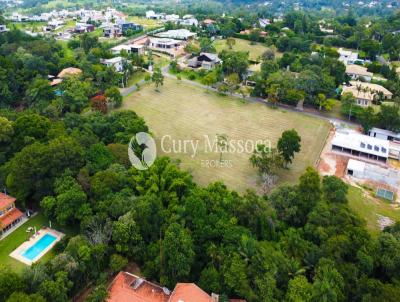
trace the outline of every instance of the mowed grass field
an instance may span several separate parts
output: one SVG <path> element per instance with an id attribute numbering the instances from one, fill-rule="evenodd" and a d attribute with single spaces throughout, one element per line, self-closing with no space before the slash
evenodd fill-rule
<path id="1" fill-rule="evenodd" d="M 257 44 L 252 45 L 250 41 L 242 39 L 235 38 L 235 45 L 233 45 L 232 50 L 235 51 L 245 51 L 249 52 L 249 59 L 252 60 L 257 61 L 258 59 L 264 52 L 268 47 L 260 43 L 255 43 Z M 218 53 L 223 50 L 229 50 L 229 48 L 227 44 L 226 43 L 226 39 L 221 39 L 223 40 L 215 40 L 214 45 Z M 276 56 L 279 57 L 281 56 L 281 53 L 277 52 L 276 51 Z"/>
<path id="2" fill-rule="evenodd" d="M 177 80 L 165 79 L 164 86 L 160 87 L 160 92 L 155 91 L 154 85 L 147 85 L 124 99 L 123 109 L 132 109 L 144 118 L 156 138 L 158 154 L 180 159 L 182 168 L 188 170 L 193 174 L 196 181 L 202 185 L 206 185 L 211 182 L 222 180 L 231 188 L 242 192 L 248 188 L 259 189 L 260 183 L 256 168 L 252 167 L 249 161 L 250 154 L 235 152 L 223 154 L 222 160 L 227 160 L 228 167 L 209 166 L 206 161 L 218 162 L 220 154 L 216 152 L 210 152 L 209 143 L 213 141 L 217 134 L 226 134 L 229 140 L 241 140 L 245 141 L 270 140 L 274 146 L 282 132 L 288 129 L 296 129 L 302 137 L 302 150 L 296 157 L 289 170 L 282 171 L 280 182 L 295 182 L 307 166 L 314 165 L 324 144 L 330 125 L 325 121 L 297 113 L 285 111 L 278 109 L 271 109 L 260 103 L 248 103 L 236 98 L 219 95 Z M 176 140 L 192 140 L 198 143 L 198 153 L 193 157 L 193 148 L 187 146 L 186 152 L 175 154 L 169 152 L 171 139 L 167 137 L 164 143 L 165 149 L 161 151 L 161 141 L 164 135 L 169 135 Z"/>

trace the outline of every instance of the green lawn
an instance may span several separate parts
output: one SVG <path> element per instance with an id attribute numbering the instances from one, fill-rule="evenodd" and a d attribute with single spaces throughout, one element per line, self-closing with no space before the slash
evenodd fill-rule
<path id="1" fill-rule="evenodd" d="M 143 26 L 145 30 L 150 30 L 154 28 L 157 28 L 163 25 L 162 21 L 149 19 L 143 17 L 135 16 L 129 16 L 127 20 L 128 21 L 133 22 L 139 24 Z"/>
<path id="2" fill-rule="evenodd" d="M 234 51 L 248 51 L 249 53 L 249 59 L 252 60 L 257 61 L 258 59 L 264 52 L 268 47 L 263 44 L 259 43 L 252 45 L 250 41 L 242 39 L 237 39 L 236 37 L 235 42 L 235 44 L 232 49 Z M 225 50 L 229 50 L 229 48 L 226 43 L 226 42 L 225 38 L 221 40 L 217 40 L 213 43 L 216 49 L 218 53 L 219 52 L 225 49 Z M 277 57 L 281 56 L 281 53 L 277 52 L 276 55 Z"/>
<path id="3" fill-rule="evenodd" d="M 363 193 L 361 189 L 351 186 L 349 190 L 348 198 L 350 207 L 361 217 L 365 219 L 367 228 L 369 232 L 373 235 L 377 235 L 380 231 L 377 214 L 388 217 L 395 221 L 400 221 L 400 208 L 395 206 L 394 205 L 376 198 L 373 198 Z"/>
<path id="4" fill-rule="evenodd" d="M 232 167 L 213 167 L 207 166 L 207 161 L 219 162 L 219 153 L 207 152 L 205 145 L 205 135 L 212 139 L 218 134 L 226 134 L 230 140 L 270 140 L 274 146 L 284 130 L 295 128 L 302 138 L 302 151 L 295 157 L 293 165 L 287 170 L 282 170 L 280 181 L 296 182 L 299 176 L 307 166 L 314 165 L 319 156 L 329 129 L 329 125 L 326 121 L 301 114 L 278 109 L 272 109 L 261 103 L 250 103 L 228 96 L 223 96 L 177 80 L 165 79 L 164 86 L 160 87 L 160 92 L 156 92 L 153 85 L 144 85 L 140 90 L 133 93 L 124 99 L 123 109 L 132 109 L 144 118 L 147 124 L 155 136 L 158 145 L 159 155 L 165 155 L 180 159 L 182 168 L 191 172 L 196 180 L 202 185 L 206 185 L 211 182 L 222 180 L 231 188 L 242 192 L 249 188 L 260 188 L 259 178 L 256 169 L 252 167 L 249 161 L 250 154 L 236 152 L 224 155 L 222 159 L 230 161 Z M 175 139 L 182 139 L 199 141 L 199 150 L 196 156 L 192 157 L 190 152 L 175 154 L 163 151 L 160 147 L 160 140 L 165 135 L 170 135 Z"/>
<path id="5" fill-rule="evenodd" d="M 32 233 L 27 233 L 26 231 L 28 227 L 34 227 L 38 230 L 44 226 L 49 226 L 49 221 L 41 212 L 26 222 L 16 230 L 7 237 L 0 241 L 0 265 L 7 265 L 17 272 L 21 272 L 27 266 L 21 262 L 20 262 L 9 256 L 9 254 L 13 251 L 25 241 L 28 240 Z M 51 250 L 43 256 L 40 261 L 42 262 L 46 262 L 55 256 L 54 250 Z M 72 234 L 71 230 L 60 229 L 59 227 L 55 226 L 52 221 L 52 226 L 55 230 L 63 232 L 63 233 Z"/>

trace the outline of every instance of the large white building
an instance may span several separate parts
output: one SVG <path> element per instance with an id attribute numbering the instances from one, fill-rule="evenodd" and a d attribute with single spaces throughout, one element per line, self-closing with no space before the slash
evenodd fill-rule
<path id="1" fill-rule="evenodd" d="M 158 37 L 165 38 L 183 40 L 188 40 L 195 37 L 196 35 L 196 33 L 194 33 L 186 29 L 178 29 L 176 30 L 170 30 L 163 32 L 157 34 Z"/>
<path id="2" fill-rule="evenodd" d="M 124 64 L 126 61 L 127 60 L 122 57 L 117 57 L 113 58 L 100 60 L 102 61 L 100 62 L 108 67 L 113 68 L 118 72 L 122 72 L 124 69 Z"/>
<path id="3" fill-rule="evenodd" d="M 338 130 L 335 134 L 332 140 L 332 150 L 337 151 L 348 154 L 353 156 L 358 157 L 379 161 L 386 163 L 389 156 L 389 142 L 369 136 L 361 134 L 353 130 Z"/>
<path id="4" fill-rule="evenodd" d="M 354 64 L 358 59 L 358 53 L 356 52 L 344 50 L 341 47 L 338 51 L 339 55 L 339 59 L 338 60 L 342 62 L 346 65 L 350 64 Z"/>

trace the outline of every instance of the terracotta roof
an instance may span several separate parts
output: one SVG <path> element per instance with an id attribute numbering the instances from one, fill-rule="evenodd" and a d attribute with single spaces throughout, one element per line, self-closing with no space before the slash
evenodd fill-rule
<path id="1" fill-rule="evenodd" d="M 373 75 L 373 73 L 367 71 L 367 68 L 357 65 L 353 64 L 351 65 L 347 65 L 346 68 L 346 73 L 349 74 L 353 74 L 363 76 L 372 77 Z"/>
<path id="2" fill-rule="evenodd" d="M 2 209 L 6 207 L 11 204 L 15 203 L 16 199 L 14 197 L 7 195 L 3 193 L 0 193 L 0 209 Z"/>
<path id="3" fill-rule="evenodd" d="M 178 302 L 182 301 L 187 302 L 211 302 L 212 300 L 210 295 L 209 295 L 196 285 L 197 284 L 191 283 L 180 283 L 176 284 L 175 288 L 168 302 Z"/>
<path id="4" fill-rule="evenodd" d="M 204 22 L 202 23 L 207 24 L 212 24 L 216 22 L 217 21 L 215 21 L 211 19 L 206 19 L 202 21 Z"/>
<path id="5" fill-rule="evenodd" d="M 0 217 L 0 229 L 4 228 L 6 227 L 19 218 L 20 218 L 24 215 L 23 214 L 19 209 L 15 208 L 14 208 L 6 214 L 4 216 Z"/>
<path id="6" fill-rule="evenodd" d="M 120 272 L 113 281 L 109 289 L 109 295 L 108 302 L 168 302 L 169 295 L 167 289 L 165 292 L 162 287 L 161 287 L 132 274 L 125 272 Z M 134 287 L 135 281 L 138 285 L 136 289 Z"/>
<path id="7" fill-rule="evenodd" d="M 60 78 L 65 78 L 65 77 L 77 75 L 82 73 L 82 70 L 78 68 L 73 67 L 69 67 L 64 69 L 59 73 L 57 77 Z"/>
<path id="8" fill-rule="evenodd" d="M 59 84 L 64 80 L 62 79 L 54 79 L 50 82 L 50 86 L 55 86 Z"/>

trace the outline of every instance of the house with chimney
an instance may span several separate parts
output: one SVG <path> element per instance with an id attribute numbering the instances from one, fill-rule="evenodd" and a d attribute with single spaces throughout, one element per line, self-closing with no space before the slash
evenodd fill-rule
<path id="1" fill-rule="evenodd" d="M 23 220 L 24 215 L 17 207 L 16 209 L 15 203 L 16 199 L 15 198 L 4 193 L 0 193 L 0 235 L 1 235 L 5 232 L 9 231 L 12 228 L 18 224 Z"/>
<path id="2" fill-rule="evenodd" d="M 108 297 L 107 302 L 183 302 L 219 302 L 219 295 L 213 293 L 210 295 L 193 283 L 177 283 L 173 291 L 171 291 L 167 288 L 148 281 L 143 278 L 127 272 L 120 272 L 115 278 L 108 288 Z M 244 300 L 231 300 L 229 301 L 242 302 L 247 302 Z"/>

